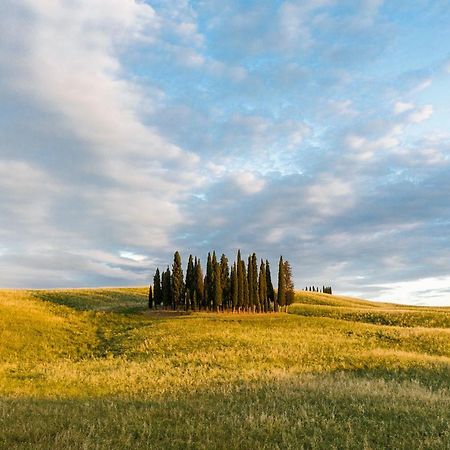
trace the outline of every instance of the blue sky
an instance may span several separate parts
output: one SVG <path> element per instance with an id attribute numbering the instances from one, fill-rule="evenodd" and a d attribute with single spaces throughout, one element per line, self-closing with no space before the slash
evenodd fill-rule
<path id="1" fill-rule="evenodd" d="M 210 248 L 233 256 L 239 247 L 244 254 L 253 251 L 275 263 L 280 253 L 292 262 L 296 286 L 331 284 L 338 293 L 416 304 L 450 305 L 450 202 L 447 195 L 450 190 L 450 11 L 447 1 L 331 1 L 183 1 L 80 0 L 72 2 L 52 0 L 6 0 L 0 21 L 0 285 L 6 287 L 44 287 L 147 284 L 156 266 L 170 264 L 174 249 L 204 257 Z"/>

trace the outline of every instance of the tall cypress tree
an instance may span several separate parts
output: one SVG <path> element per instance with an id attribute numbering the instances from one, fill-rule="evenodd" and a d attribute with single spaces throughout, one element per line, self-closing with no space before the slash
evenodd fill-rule
<path id="1" fill-rule="evenodd" d="M 275 294 L 272 281 L 271 278 L 270 266 L 268 260 L 266 260 L 265 271 L 266 269 L 266 276 L 267 296 L 269 301 L 271 302 L 275 302 Z"/>
<path id="2" fill-rule="evenodd" d="M 230 279 L 230 272 L 228 264 L 228 259 L 225 254 L 222 254 L 220 261 L 221 277 L 222 298 L 222 302 L 224 309 L 229 307 L 231 302 L 230 297 L 231 282 Z"/>
<path id="3" fill-rule="evenodd" d="M 278 306 L 280 306 L 282 311 L 285 306 L 286 297 L 285 286 L 285 282 L 284 265 L 282 256 L 280 256 L 279 264 L 278 279 L 277 303 L 277 307 L 276 310 L 278 310 Z"/>
<path id="4" fill-rule="evenodd" d="M 162 275 L 162 290 L 163 304 L 165 308 L 169 307 L 171 305 L 172 299 L 172 290 L 171 275 L 169 267 L 167 267 L 167 269 Z"/>
<path id="5" fill-rule="evenodd" d="M 161 281 L 159 268 L 157 268 L 153 279 L 153 288 L 155 308 L 156 308 L 161 305 L 162 301 Z"/>
<path id="6" fill-rule="evenodd" d="M 261 305 L 261 309 L 263 312 L 267 312 L 268 310 L 267 285 L 265 265 L 263 260 L 261 259 L 260 269 L 259 274 L 259 281 L 258 285 L 259 293 L 259 300 Z"/>
<path id="7" fill-rule="evenodd" d="M 241 267 L 243 283 L 243 307 L 244 311 L 248 311 L 249 305 L 249 293 L 248 278 L 247 278 L 245 262 L 241 259 Z"/>
<path id="8" fill-rule="evenodd" d="M 253 253 L 252 256 L 252 270 L 253 274 L 252 277 L 253 281 L 252 292 L 254 306 L 257 312 L 261 312 L 261 306 L 259 297 L 258 278 L 258 269 L 257 258 L 255 253 Z"/>
<path id="9" fill-rule="evenodd" d="M 248 294 L 248 304 L 249 310 L 253 312 L 255 307 L 253 291 L 254 280 L 253 279 L 252 260 L 250 255 L 249 254 L 247 265 L 247 272 Z"/>
<path id="10" fill-rule="evenodd" d="M 206 270 L 205 283 L 205 288 L 206 306 L 208 310 L 213 302 L 214 294 L 214 270 L 213 261 L 210 253 L 208 253 L 207 266 Z"/>
<path id="11" fill-rule="evenodd" d="M 200 259 L 198 259 L 195 268 L 195 299 L 196 307 L 201 308 L 206 306 L 204 302 L 204 281 L 203 276 Z"/>
<path id="12" fill-rule="evenodd" d="M 180 252 L 175 252 L 172 267 L 162 272 L 157 268 L 148 292 L 148 308 L 157 308 L 160 304 L 166 308 L 171 306 L 175 309 L 182 307 L 197 309 L 205 308 L 216 311 L 230 309 L 239 311 L 266 312 L 270 310 L 272 300 L 274 311 L 282 310 L 287 311 L 287 306 L 294 302 L 295 295 L 291 264 L 280 255 L 278 277 L 278 289 L 275 293 L 272 282 L 269 262 L 262 259 L 258 267 L 256 254 L 252 253 L 247 260 L 242 260 L 240 250 L 238 250 L 236 260 L 230 268 L 227 256 L 223 253 L 218 261 L 215 251 L 208 253 L 206 273 L 204 278 L 199 258 L 189 255 L 185 279 L 183 279 L 183 272 Z M 327 286 L 318 287 L 310 286 L 306 290 L 331 294 L 331 287 Z"/>
<path id="13" fill-rule="evenodd" d="M 182 267 L 181 258 L 180 254 L 177 250 L 174 255 L 174 259 L 172 273 L 172 291 L 173 309 L 177 309 L 179 306 L 184 304 L 184 281 Z"/>
<path id="14" fill-rule="evenodd" d="M 238 297 L 239 293 L 238 282 L 238 277 L 237 273 L 236 262 L 235 262 L 232 267 L 231 272 L 231 294 L 232 308 L 233 312 L 235 312 L 237 307 L 238 307 Z"/>
<path id="15" fill-rule="evenodd" d="M 242 271 L 242 263 L 241 254 L 240 250 L 238 250 L 237 259 L 237 267 L 238 289 L 238 300 L 237 305 L 239 312 L 244 305 L 244 275 Z"/>
<path id="16" fill-rule="evenodd" d="M 189 256 L 188 265 L 186 271 L 186 280 L 185 284 L 186 290 L 186 310 L 194 307 L 194 303 L 195 281 L 195 271 L 193 259 L 192 255 Z"/>
<path id="17" fill-rule="evenodd" d="M 214 263 L 214 278 L 213 301 L 213 309 L 218 312 L 220 307 L 222 303 L 222 297 L 221 274 L 221 268 L 220 263 L 213 259 Z"/>
<path id="18" fill-rule="evenodd" d="M 259 304 L 258 281 L 258 274 L 256 254 L 254 253 L 249 257 L 248 264 L 248 269 L 247 276 L 248 280 L 249 298 L 249 303 L 250 309 L 254 312 L 259 310 Z"/>
<path id="19" fill-rule="evenodd" d="M 152 309 L 153 307 L 153 294 L 152 285 L 149 286 L 148 299 L 148 305 L 149 309 Z"/>
<path id="20" fill-rule="evenodd" d="M 285 260 L 284 263 L 284 267 L 285 287 L 285 291 L 286 305 L 290 305 L 290 304 L 294 303 L 295 299 L 294 283 L 293 282 L 292 269 L 290 264 L 289 261 Z"/>

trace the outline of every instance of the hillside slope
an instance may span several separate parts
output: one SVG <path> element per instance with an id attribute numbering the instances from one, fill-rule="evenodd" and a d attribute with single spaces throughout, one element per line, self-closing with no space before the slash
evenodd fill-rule
<path id="1" fill-rule="evenodd" d="M 377 302 L 370 301 L 348 297 L 337 296 L 318 293 L 300 291 L 296 293 L 296 303 L 290 306 L 289 311 L 291 313 L 306 316 L 327 317 L 338 319 L 360 322 L 409 327 L 450 328 L 450 308 L 440 307 L 426 307 L 410 306 Z"/>
<path id="2" fill-rule="evenodd" d="M 0 430 L 0 448 L 235 448 L 419 448 L 444 448 L 450 441 L 448 425 L 450 418 L 450 328 L 447 308 L 413 308 L 299 291 L 296 304 L 290 306 L 290 314 L 249 314 L 150 312 L 146 309 L 146 288 L 105 289 L 41 291 L 0 291 Z"/>

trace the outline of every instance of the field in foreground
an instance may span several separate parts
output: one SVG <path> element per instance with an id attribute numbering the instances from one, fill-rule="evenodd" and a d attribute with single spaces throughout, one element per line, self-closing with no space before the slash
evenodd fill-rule
<path id="1" fill-rule="evenodd" d="M 148 313 L 145 308 L 146 288 L 40 291 L 0 291 L 0 449 L 131 448 L 249 448 L 397 448 L 450 448 L 450 308 L 416 308 L 374 303 L 348 298 L 301 292 L 287 314 Z"/>

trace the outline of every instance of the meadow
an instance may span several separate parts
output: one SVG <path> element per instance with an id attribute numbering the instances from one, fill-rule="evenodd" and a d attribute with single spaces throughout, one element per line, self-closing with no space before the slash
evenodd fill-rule
<path id="1" fill-rule="evenodd" d="M 9 449 L 144 449 L 212 448 L 217 449 L 293 448 L 348 449 L 445 449 L 450 448 L 450 308 L 424 308 L 387 304 L 310 292 L 296 292 L 296 300 L 287 313 L 245 314 L 218 313 L 150 312 L 146 307 L 147 288 L 107 288 L 70 290 L 0 291 L 0 448 Z"/>

